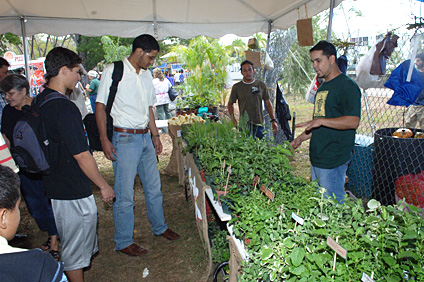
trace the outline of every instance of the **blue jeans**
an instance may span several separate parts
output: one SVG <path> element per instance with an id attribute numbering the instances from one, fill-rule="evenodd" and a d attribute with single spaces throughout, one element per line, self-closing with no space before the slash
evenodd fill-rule
<path id="1" fill-rule="evenodd" d="M 263 132 L 264 130 L 264 126 L 254 125 L 255 124 L 250 124 L 250 130 L 249 135 L 255 137 L 259 139 L 262 139 L 264 136 Z"/>
<path id="2" fill-rule="evenodd" d="M 21 182 L 21 189 L 22 195 L 24 199 L 28 210 L 30 214 L 36 222 L 40 230 L 44 231 L 48 231 L 49 236 L 53 236 L 58 234 L 52 209 L 51 205 L 45 194 L 41 178 L 29 175 L 25 175 L 24 173 L 20 172 L 19 174 Z"/>
<path id="3" fill-rule="evenodd" d="M 115 183 L 114 188 L 116 199 L 113 205 L 113 213 L 115 229 L 114 240 L 116 244 L 116 250 L 124 249 L 133 243 L 134 221 L 134 180 L 137 173 L 139 174 L 144 192 L 148 218 L 152 226 L 153 234 L 159 235 L 166 231 L 168 227 L 165 222 L 163 207 L 163 196 L 161 190 L 161 186 L 160 177 L 156 161 L 157 160 L 150 134 L 131 134 L 114 132 L 112 141 L 116 152 L 115 160 L 113 166 L 115 177 Z"/>
<path id="4" fill-rule="evenodd" d="M 345 191 L 344 189 L 346 172 L 349 164 L 350 160 L 342 165 L 333 169 L 324 169 L 315 167 L 311 165 L 311 177 L 312 181 L 318 180 L 318 185 L 326 189 L 324 195 L 327 197 L 335 195 L 336 199 L 340 204 L 344 203 L 345 195 Z"/>
<path id="5" fill-rule="evenodd" d="M 89 97 L 91 106 L 92 108 L 92 112 L 95 113 L 95 108 L 97 95 L 90 95 Z"/>

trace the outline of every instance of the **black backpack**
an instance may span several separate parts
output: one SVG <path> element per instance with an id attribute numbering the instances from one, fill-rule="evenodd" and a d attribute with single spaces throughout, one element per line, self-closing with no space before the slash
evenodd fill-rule
<path id="1" fill-rule="evenodd" d="M 113 129 L 113 120 L 110 114 L 112 107 L 116 94 L 118 87 L 118 85 L 122 78 L 123 74 L 123 61 L 114 61 L 114 69 L 112 75 L 112 84 L 111 84 L 107 103 L 105 111 L 106 111 L 107 121 L 107 135 L 109 140 L 112 141 Z M 95 114 L 87 114 L 84 120 L 84 124 L 87 134 L 89 141 L 90 148 L 93 150 L 102 151 L 102 146 L 100 140 L 100 136 L 97 125 L 96 121 Z"/>
<path id="2" fill-rule="evenodd" d="M 42 95 L 38 96 L 32 101 L 31 106 L 25 106 L 22 108 L 23 116 L 16 124 L 13 131 L 13 141 L 14 145 L 11 150 L 13 158 L 20 169 L 30 173 L 36 173 L 44 175 L 52 174 L 52 169 L 55 165 L 55 157 L 57 160 L 57 154 L 53 153 L 53 149 L 58 149 L 48 137 L 45 123 L 42 118 L 41 113 L 41 108 L 48 102 L 57 99 L 64 99 L 69 100 L 69 98 L 57 92 L 53 92 L 44 96 Z"/>

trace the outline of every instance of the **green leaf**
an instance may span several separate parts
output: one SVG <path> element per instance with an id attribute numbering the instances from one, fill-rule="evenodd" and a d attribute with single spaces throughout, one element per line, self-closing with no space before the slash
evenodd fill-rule
<path id="1" fill-rule="evenodd" d="M 287 238 L 283 239 L 283 242 L 284 246 L 285 246 L 290 249 L 294 247 L 295 244 L 290 237 L 285 237 Z"/>
<path id="2" fill-rule="evenodd" d="M 306 274 L 308 272 L 307 268 L 303 265 L 300 266 L 290 270 L 291 273 L 295 275 L 300 276 L 303 274 Z"/>
<path id="3" fill-rule="evenodd" d="M 381 219 L 379 217 L 375 216 L 370 216 L 366 218 L 365 221 L 368 224 L 370 224 L 381 221 Z"/>
<path id="4" fill-rule="evenodd" d="M 381 205 L 382 204 L 378 201 L 374 199 L 371 199 L 367 204 L 368 208 L 372 210 L 374 210 L 380 207 Z"/>
<path id="5" fill-rule="evenodd" d="M 397 261 L 392 257 L 388 255 L 384 255 L 382 258 L 387 265 L 392 266 L 396 265 Z"/>
<path id="6" fill-rule="evenodd" d="M 272 249 L 267 246 L 263 246 L 260 251 L 261 253 L 261 260 L 265 260 L 270 258 L 273 254 L 273 249 Z"/>
<path id="7" fill-rule="evenodd" d="M 326 225 L 325 221 L 318 218 L 318 219 L 313 220 L 314 224 L 318 226 L 319 227 L 324 227 Z"/>
<path id="8" fill-rule="evenodd" d="M 421 257 L 416 254 L 416 253 L 409 251 L 403 251 L 399 253 L 398 256 L 399 259 L 412 259 L 410 258 L 417 260 L 421 259 L 419 258 Z"/>
<path id="9" fill-rule="evenodd" d="M 305 255 L 305 251 L 303 248 L 297 247 L 296 249 L 295 247 L 290 255 L 291 260 L 293 265 L 296 266 L 302 265 L 301 264 L 303 260 Z"/>

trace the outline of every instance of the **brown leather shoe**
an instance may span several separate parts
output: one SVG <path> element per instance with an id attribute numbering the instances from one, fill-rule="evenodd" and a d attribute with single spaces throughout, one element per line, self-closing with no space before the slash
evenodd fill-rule
<path id="1" fill-rule="evenodd" d="M 148 250 L 143 248 L 138 245 L 134 243 L 129 246 L 123 249 L 119 250 L 116 251 L 119 252 L 120 252 L 130 256 L 140 256 L 148 253 Z"/>
<path id="2" fill-rule="evenodd" d="M 172 241 L 176 240 L 180 238 L 180 235 L 179 235 L 170 229 L 168 228 L 165 232 L 160 235 L 161 236 L 171 241 Z"/>

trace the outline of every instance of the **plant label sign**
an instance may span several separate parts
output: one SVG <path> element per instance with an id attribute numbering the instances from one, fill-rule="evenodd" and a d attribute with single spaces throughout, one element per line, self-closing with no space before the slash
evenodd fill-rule
<path id="1" fill-rule="evenodd" d="M 182 135 L 181 134 L 181 130 L 177 130 L 177 137 L 181 137 Z"/>
<path id="2" fill-rule="evenodd" d="M 361 282 L 375 282 L 375 280 L 374 280 L 364 272 L 363 273 L 361 278 Z"/>
<path id="3" fill-rule="evenodd" d="M 304 223 L 304 219 L 300 217 L 296 214 L 293 212 L 292 211 L 292 215 L 291 215 L 294 220 L 301 225 L 305 224 Z"/>
<path id="4" fill-rule="evenodd" d="M 275 193 L 274 193 L 270 190 L 264 185 L 262 184 L 260 188 L 260 191 L 264 193 L 271 201 L 273 201 L 275 196 Z"/>
<path id="5" fill-rule="evenodd" d="M 334 239 L 329 236 L 327 238 L 327 245 L 332 249 L 339 255 L 342 257 L 342 258 L 347 259 L 347 250 L 337 243 Z"/>

